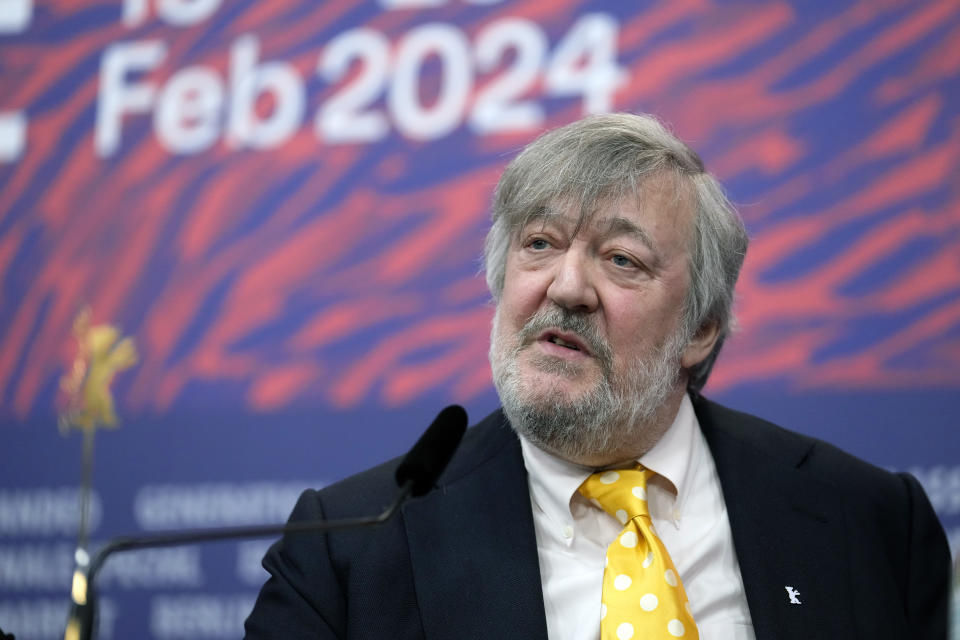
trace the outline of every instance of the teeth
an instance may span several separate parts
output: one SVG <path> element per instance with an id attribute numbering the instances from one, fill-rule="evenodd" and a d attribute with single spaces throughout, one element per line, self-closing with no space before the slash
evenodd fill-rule
<path id="1" fill-rule="evenodd" d="M 575 344 L 569 343 L 558 337 L 554 336 L 551 339 L 552 342 L 561 346 L 576 350 L 580 350 Z"/>

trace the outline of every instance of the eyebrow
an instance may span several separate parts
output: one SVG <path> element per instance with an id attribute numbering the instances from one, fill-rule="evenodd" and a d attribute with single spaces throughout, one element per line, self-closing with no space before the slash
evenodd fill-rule
<path id="1" fill-rule="evenodd" d="M 525 229 L 533 225 L 538 224 L 545 227 L 548 223 L 560 224 L 565 226 L 569 219 L 560 212 L 549 206 L 543 206 L 528 214 L 516 228 L 516 233 L 519 234 Z M 574 232 L 579 230 L 579 223 L 574 222 L 573 228 Z"/>
<path id="2" fill-rule="evenodd" d="M 625 217 L 619 216 L 612 216 L 607 219 L 607 233 L 614 235 L 626 235 L 638 240 L 651 251 L 655 265 L 662 263 L 662 257 L 653 239 L 644 229 Z M 552 207 L 546 206 L 533 213 L 529 214 L 520 228 L 525 228 L 532 224 L 539 223 L 545 225 L 556 220 L 566 221 L 571 220 Z M 588 221 L 579 220 L 573 223 L 573 231 L 578 232 L 581 224 Z"/>
<path id="3" fill-rule="evenodd" d="M 641 227 L 629 220 L 620 216 L 615 216 L 610 218 L 607 226 L 609 234 L 616 235 L 626 235 L 637 239 L 643 244 L 652 252 L 657 263 L 661 262 L 661 257 L 655 243 L 649 234 Z"/>

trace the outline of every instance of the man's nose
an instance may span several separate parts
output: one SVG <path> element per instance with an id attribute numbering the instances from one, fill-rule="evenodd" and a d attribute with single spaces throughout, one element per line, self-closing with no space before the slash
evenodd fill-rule
<path id="1" fill-rule="evenodd" d="M 594 284 L 594 277 L 588 257 L 579 251 L 569 250 L 558 258 L 554 266 L 553 278 L 547 290 L 547 297 L 560 307 L 573 311 L 589 312 L 595 310 L 598 304 L 598 296 Z"/>

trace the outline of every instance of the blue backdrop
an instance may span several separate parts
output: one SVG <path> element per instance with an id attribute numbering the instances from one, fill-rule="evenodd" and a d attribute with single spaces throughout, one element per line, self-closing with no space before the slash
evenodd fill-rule
<path id="1" fill-rule="evenodd" d="M 475 421 L 497 405 L 486 360 L 492 306 L 478 267 L 492 187 L 506 162 L 539 132 L 590 113 L 614 110 L 656 112 L 699 151 L 728 188 L 753 237 L 736 300 L 742 330 L 727 344 L 706 393 L 717 400 L 827 440 L 885 467 L 910 470 L 923 482 L 956 550 L 960 543 L 960 441 L 952 411 L 960 390 L 960 13 L 954 1 L 715 2 L 699 0 L 653 2 L 402 0 L 359 2 L 176 0 L 6 0 L 0 7 L 0 627 L 21 639 L 62 637 L 77 524 L 81 436 L 56 429 L 60 381 L 74 359 L 73 318 L 87 304 L 95 322 L 116 324 L 135 339 L 141 360 L 113 384 L 122 426 L 97 433 L 93 536 L 98 542 L 123 533 L 282 521 L 302 487 L 319 486 L 404 451 L 444 404 L 464 403 Z M 113 560 L 102 576 L 104 638 L 236 638 L 264 574 L 258 565 L 267 540 L 145 552 Z"/>

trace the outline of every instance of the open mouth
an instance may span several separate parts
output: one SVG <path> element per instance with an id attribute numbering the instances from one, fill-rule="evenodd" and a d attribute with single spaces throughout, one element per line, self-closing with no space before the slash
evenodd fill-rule
<path id="1" fill-rule="evenodd" d="M 590 355 L 590 351 L 586 346 L 575 334 L 567 333 L 562 333 L 555 331 L 548 331 L 541 335 L 539 339 L 544 342 L 548 342 L 571 351 L 581 352 L 586 355 Z"/>
<path id="2" fill-rule="evenodd" d="M 568 342 L 557 336 L 551 336 L 548 341 L 563 347 L 578 351 L 582 350 L 575 344 Z"/>

